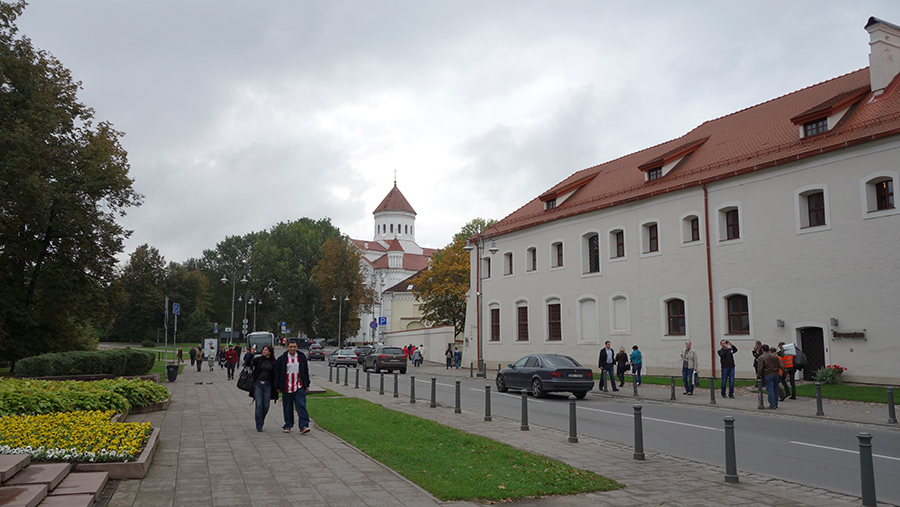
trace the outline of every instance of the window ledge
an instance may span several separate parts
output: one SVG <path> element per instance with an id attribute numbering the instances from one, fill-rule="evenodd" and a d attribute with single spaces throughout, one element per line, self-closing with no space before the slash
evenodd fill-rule
<path id="1" fill-rule="evenodd" d="M 885 216 L 889 216 L 893 215 L 900 214 L 900 209 L 896 208 L 888 208 L 880 210 L 869 210 L 863 217 L 864 220 L 868 219 L 879 218 Z"/>
<path id="2" fill-rule="evenodd" d="M 735 244 L 739 244 L 743 243 L 743 237 L 739 237 L 741 238 L 728 239 L 724 239 L 720 240 L 719 241 L 717 246 L 726 246 Z"/>
<path id="3" fill-rule="evenodd" d="M 826 231 L 831 230 L 831 224 L 822 224 L 824 225 L 813 226 L 809 226 L 801 227 L 797 232 L 798 235 L 813 233 Z"/>
<path id="4" fill-rule="evenodd" d="M 684 247 L 700 246 L 704 244 L 702 240 L 692 240 L 690 241 L 686 241 L 682 242 L 681 246 Z"/>
<path id="5" fill-rule="evenodd" d="M 595 272 L 582 273 L 580 278 L 589 278 L 598 277 L 602 275 L 602 271 L 599 271 Z"/>
<path id="6" fill-rule="evenodd" d="M 663 255 L 661 251 L 653 251 L 651 252 L 645 252 L 641 253 L 640 257 L 642 258 L 646 258 L 659 256 Z"/>
<path id="7" fill-rule="evenodd" d="M 609 263 L 622 262 L 627 260 L 627 256 L 622 256 L 620 257 L 610 257 L 608 261 Z"/>

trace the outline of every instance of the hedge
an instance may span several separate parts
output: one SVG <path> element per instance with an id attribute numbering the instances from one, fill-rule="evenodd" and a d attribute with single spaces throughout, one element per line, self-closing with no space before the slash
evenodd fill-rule
<path id="1" fill-rule="evenodd" d="M 47 354 L 20 359 L 15 363 L 14 377 L 34 377 L 109 374 L 119 376 L 134 376 L 147 374 L 154 365 L 156 357 L 155 352 L 129 349 L 116 349 L 112 350 L 80 351 Z"/>
<path id="2" fill-rule="evenodd" d="M 54 381 L 19 379 L 0 380 L 0 416 L 95 410 L 112 410 L 124 414 L 128 409 L 138 408 L 163 401 L 169 397 L 168 389 L 156 382 L 137 379 L 108 379 L 90 382 L 78 381 Z"/>

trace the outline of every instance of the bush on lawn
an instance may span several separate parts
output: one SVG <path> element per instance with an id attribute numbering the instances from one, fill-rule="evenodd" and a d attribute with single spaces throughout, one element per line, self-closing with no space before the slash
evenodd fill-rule
<path id="1" fill-rule="evenodd" d="M 117 349 L 113 350 L 80 351 L 46 354 L 24 358 L 15 363 L 14 377 L 61 376 L 109 374 L 119 376 L 134 376 L 147 374 L 153 366 L 156 356 L 155 352 L 127 349 Z"/>
<path id="2" fill-rule="evenodd" d="M 146 339 L 142 341 L 141 342 L 141 346 L 147 348 L 151 348 L 156 347 L 156 342 L 152 340 Z"/>
<path id="3" fill-rule="evenodd" d="M 137 379 L 109 379 L 88 382 L 82 381 L 54 381 L 19 379 L 0 380 L 0 416 L 98 410 L 113 410 L 122 414 L 131 409 L 138 408 L 163 401 L 169 397 L 168 389 L 156 382 Z"/>

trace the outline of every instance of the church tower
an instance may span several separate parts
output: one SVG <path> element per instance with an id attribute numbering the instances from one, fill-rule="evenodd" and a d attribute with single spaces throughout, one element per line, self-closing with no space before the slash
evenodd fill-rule
<path id="1" fill-rule="evenodd" d="M 394 238 L 404 244 L 415 243 L 415 221 L 416 213 L 398 188 L 395 179 L 393 187 L 373 212 L 375 225 L 374 237 L 375 241 L 390 243 Z"/>

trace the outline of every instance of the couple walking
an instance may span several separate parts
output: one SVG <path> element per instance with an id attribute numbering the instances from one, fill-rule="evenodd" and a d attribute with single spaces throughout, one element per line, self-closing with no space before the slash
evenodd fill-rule
<path id="1" fill-rule="evenodd" d="M 301 433 L 308 433 L 310 420 L 306 407 L 306 394 L 310 384 L 309 370 L 306 356 L 298 351 L 297 341 L 291 341 L 286 350 L 276 361 L 274 349 L 271 345 L 264 346 L 261 355 L 252 359 L 252 367 L 253 389 L 251 393 L 256 403 L 255 418 L 257 431 L 261 433 L 271 400 L 277 400 L 280 393 L 282 399 L 284 420 L 283 431 L 288 434 L 294 426 L 294 408 L 298 414 L 298 424 Z"/>

